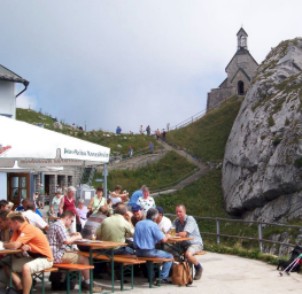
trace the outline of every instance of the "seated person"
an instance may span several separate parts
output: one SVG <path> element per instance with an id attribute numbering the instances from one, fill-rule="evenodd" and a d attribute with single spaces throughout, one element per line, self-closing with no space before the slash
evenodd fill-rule
<path id="1" fill-rule="evenodd" d="M 167 234 L 170 230 L 172 226 L 172 223 L 170 219 L 165 216 L 164 215 L 164 211 L 162 207 L 156 207 L 156 208 L 158 211 L 159 212 L 158 217 L 156 220 L 156 222 L 159 228 L 163 233 Z"/>
<path id="2" fill-rule="evenodd" d="M 117 185 L 112 193 L 111 191 L 110 193 L 110 197 L 112 204 L 113 205 L 114 205 L 120 202 L 124 202 L 128 201 L 128 199 L 129 193 L 125 191 L 123 193 L 122 191 L 122 187 L 119 185 Z"/>
<path id="3" fill-rule="evenodd" d="M 103 221 L 103 220 L 107 218 L 108 212 L 109 210 L 107 205 L 104 205 L 99 208 L 98 212 L 91 215 L 87 220 L 83 229 L 82 230 L 82 236 L 84 239 L 88 239 L 91 240 L 96 239 L 96 232 L 97 230 L 100 226 Z"/>
<path id="4" fill-rule="evenodd" d="M 134 229 L 131 223 L 130 219 L 126 205 L 122 203 L 118 203 L 115 208 L 113 215 L 103 220 L 103 221 L 99 227 L 96 232 L 96 236 L 98 240 L 107 241 L 120 242 L 125 243 L 127 237 L 133 237 Z M 114 254 L 133 254 L 133 249 L 129 247 L 122 247 L 114 249 Z"/>
<path id="5" fill-rule="evenodd" d="M 131 218 L 131 222 L 133 226 L 137 226 L 135 225 L 140 221 L 144 219 L 144 214 L 143 216 L 142 208 L 138 205 L 136 204 L 132 206 L 132 214 L 133 214 Z"/>
<path id="6" fill-rule="evenodd" d="M 189 241 L 184 241 L 182 245 L 185 255 L 185 256 L 190 263 L 194 265 L 195 269 L 195 273 L 194 280 L 198 280 L 201 278 L 203 270 L 202 266 L 194 255 L 196 253 L 203 250 L 203 242 L 200 233 L 198 225 L 193 217 L 186 214 L 186 209 L 184 205 L 177 205 L 176 208 L 176 213 L 177 217 L 173 223 L 176 229 L 176 235 L 182 237 L 191 237 L 194 239 Z"/>
<path id="7" fill-rule="evenodd" d="M 1 201 L 0 199 L 0 211 L 5 211 L 9 210 L 8 206 L 9 202 L 6 200 L 2 199 Z"/>
<path id="8" fill-rule="evenodd" d="M 7 216 L 10 213 L 7 211 L 0 211 L 0 241 L 4 242 L 8 242 L 10 239 L 12 235 L 12 231 L 9 226 L 9 222 Z"/>
<path id="9" fill-rule="evenodd" d="M 136 255 L 143 257 L 154 257 L 169 258 L 173 258 L 173 255 L 167 252 L 162 250 L 156 249 L 156 244 L 160 242 L 167 242 L 169 235 L 166 235 L 160 230 L 155 222 L 158 216 L 158 211 L 154 208 L 150 208 L 147 212 L 146 219 L 141 221 L 136 224 L 134 236 L 134 247 L 136 250 Z M 163 265 L 160 278 L 161 281 L 156 281 L 157 285 L 161 283 L 169 283 L 168 279 L 170 270 L 173 262 L 164 262 Z"/>
<path id="10" fill-rule="evenodd" d="M 53 263 L 53 255 L 47 239 L 43 232 L 41 230 L 26 222 L 22 214 L 18 212 L 12 212 L 7 216 L 10 228 L 14 231 L 10 241 L 4 244 L 5 249 L 21 249 L 27 253 L 27 256 L 17 257 L 13 254 L 12 259 L 12 267 L 8 270 L 12 271 L 12 278 L 16 288 L 19 291 L 23 290 L 22 294 L 29 294 L 32 286 L 32 274 L 52 267 Z M 18 274 L 16 273 L 21 273 L 22 281 Z"/>
<path id="11" fill-rule="evenodd" d="M 82 239 L 81 233 L 72 233 L 70 236 L 67 232 L 67 230 L 71 225 L 74 220 L 75 215 L 72 211 L 66 210 L 62 213 L 61 218 L 52 224 L 51 224 L 47 233 L 48 240 L 53 254 L 55 263 L 70 263 L 89 264 L 88 258 L 79 255 L 75 252 L 68 252 L 68 245 L 72 244 L 76 241 Z M 82 273 L 84 280 L 82 283 L 82 290 L 90 290 L 90 281 L 89 270 L 83 270 Z M 93 292 L 99 292 L 102 290 L 94 288 Z"/>
<path id="12" fill-rule="evenodd" d="M 33 201 L 27 200 L 26 202 L 26 206 L 25 207 L 24 205 L 25 211 L 22 212 L 23 216 L 27 219 L 29 223 L 40 229 L 44 231 L 47 231 L 48 227 L 48 225 L 41 216 L 36 213 L 35 210 L 35 206 Z"/>
<path id="13" fill-rule="evenodd" d="M 87 218 L 87 214 L 88 210 L 86 205 L 84 199 L 80 199 L 78 202 L 78 205 L 76 209 L 77 213 L 77 221 L 79 221 L 80 228 L 80 232 L 82 230 L 86 222 Z"/>

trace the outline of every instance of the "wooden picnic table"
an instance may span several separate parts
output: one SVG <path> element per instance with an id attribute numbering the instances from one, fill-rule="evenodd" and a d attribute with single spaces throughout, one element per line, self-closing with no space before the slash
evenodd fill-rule
<path id="1" fill-rule="evenodd" d="M 89 261 L 90 265 L 93 265 L 93 252 L 97 252 L 97 250 L 109 250 L 110 252 L 111 253 L 107 256 L 110 258 L 111 268 L 111 278 L 112 292 L 114 292 L 114 260 L 113 258 L 114 254 L 113 250 L 118 247 L 124 247 L 128 244 L 121 242 L 103 241 L 99 240 L 95 240 L 81 239 L 83 240 L 78 240 L 73 243 L 81 246 L 85 246 L 89 247 Z M 93 286 L 93 269 L 91 269 L 90 272 L 90 293 L 92 294 Z M 104 254 L 103 252 L 99 254 Z"/>
<path id="2" fill-rule="evenodd" d="M 12 255 L 21 253 L 23 251 L 20 249 L 1 249 L 0 252 L 0 256 L 5 255 Z M 12 263 L 12 259 L 10 259 L 10 273 L 9 286 L 12 287 L 12 272 L 11 270 L 12 266 L 11 261 Z"/>

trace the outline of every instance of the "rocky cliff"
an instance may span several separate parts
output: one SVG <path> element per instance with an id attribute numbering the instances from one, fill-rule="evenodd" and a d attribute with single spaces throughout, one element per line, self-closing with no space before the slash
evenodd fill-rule
<path id="1" fill-rule="evenodd" d="M 226 209 L 229 213 L 241 216 L 246 219 L 271 222 L 282 221 L 287 221 L 291 219 L 302 218 L 302 38 L 282 42 L 277 47 L 273 48 L 265 60 L 259 67 L 255 79 L 242 104 L 238 115 L 235 121 L 226 146 L 223 168 L 223 175 L 222 182 Z"/>

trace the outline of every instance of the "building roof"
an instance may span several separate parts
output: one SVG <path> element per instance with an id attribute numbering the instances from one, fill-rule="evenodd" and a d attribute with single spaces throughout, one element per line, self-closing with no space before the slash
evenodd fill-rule
<path id="1" fill-rule="evenodd" d="M 247 37 L 248 35 L 245 30 L 241 27 L 237 34 L 237 36 L 241 33 L 245 34 Z"/>
<path id="2" fill-rule="evenodd" d="M 2 65 L 0 65 L 0 80 L 10 81 L 18 83 L 23 83 L 21 84 L 28 85 L 29 83 L 29 81 L 28 81 L 15 73 L 12 71 L 8 69 Z"/>
<path id="3" fill-rule="evenodd" d="M 254 62 L 258 65 L 257 61 L 254 58 L 247 49 L 240 47 L 242 48 L 239 48 L 228 64 L 225 69 L 227 72 L 227 69 L 232 62 L 234 58 L 238 55 L 249 55 Z"/>

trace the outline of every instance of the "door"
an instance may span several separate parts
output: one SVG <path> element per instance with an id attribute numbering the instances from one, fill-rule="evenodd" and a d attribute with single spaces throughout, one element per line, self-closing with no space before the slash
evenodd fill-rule
<path id="1" fill-rule="evenodd" d="M 12 202 L 17 206 L 20 203 L 21 199 L 25 199 L 26 198 L 30 199 L 30 177 L 28 173 L 9 173 L 8 176 L 8 200 Z"/>

